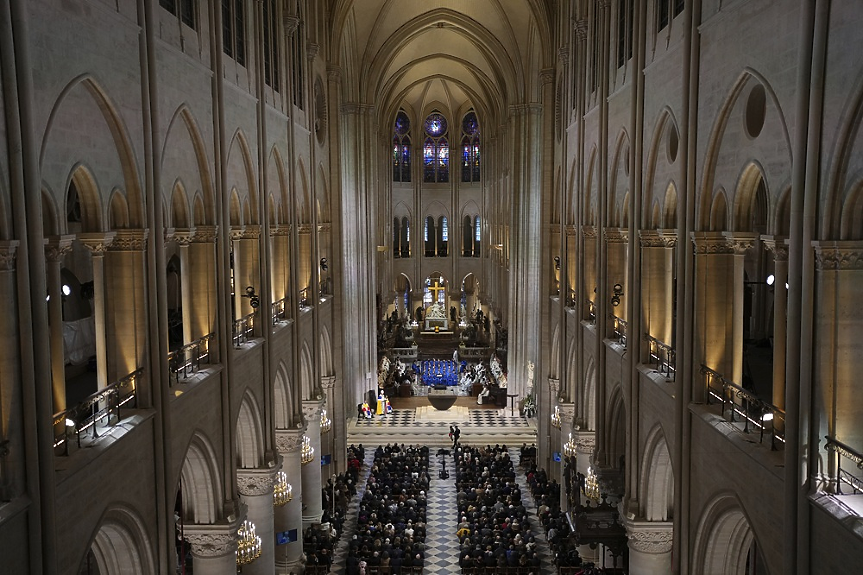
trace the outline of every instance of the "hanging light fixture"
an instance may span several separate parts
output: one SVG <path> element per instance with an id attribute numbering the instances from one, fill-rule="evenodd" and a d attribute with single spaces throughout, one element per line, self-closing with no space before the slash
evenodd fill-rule
<path id="1" fill-rule="evenodd" d="M 282 506 L 291 501 L 293 497 L 292 492 L 292 486 L 287 483 L 287 474 L 283 471 L 279 471 L 276 476 L 276 480 L 274 484 L 274 506 Z"/>
<path id="2" fill-rule="evenodd" d="M 331 419 L 327 417 L 326 409 L 323 409 L 321 413 L 320 425 L 321 429 L 321 433 L 327 433 L 332 428 L 332 423 Z"/>
<path id="3" fill-rule="evenodd" d="M 248 520 L 244 520 L 238 531 L 238 545 L 236 554 L 236 558 L 237 565 L 246 565 L 256 560 L 261 554 L 261 538 L 256 535 L 256 529 L 254 524 Z"/>
<path id="4" fill-rule="evenodd" d="M 301 464 L 307 464 L 314 459 L 314 448 L 310 444 L 310 438 L 304 435 L 303 440 L 301 451 Z"/>
<path id="5" fill-rule="evenodd" d="M 559 406 L 555 406 L 554 410 L 551 414 L 551 425 L 559 430 L 561 427 L 561 418 L 560 413 Z"/>
<path id="6" fill-rule="evenodd" d="M 585 480 L 584 494 L 587 499 L 595 501 L 599 501 L 600 497 L 600 491 L 597 477 L 591 466 L 588 469 L 588 473 Z"/>
<path id="7" fill-rule="evenodd" d="M 576 449 L 576 444 L 572 437 L 570 432 L 568 440 L 564 445 L 564 455 L 567 457 L 576 457 L 577 452 Z"/>

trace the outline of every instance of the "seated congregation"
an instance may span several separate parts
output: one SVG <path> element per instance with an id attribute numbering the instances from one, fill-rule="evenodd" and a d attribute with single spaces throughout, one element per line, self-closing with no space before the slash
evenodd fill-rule
<path id="1" fill-rule="evenodd" d="M 422 573 L 425 555 L 426 515 L 426 494 L 431 479 L 428 472 L 429 456 L 428 447 L 400 446 L 396 444 L 377 447 L 364 494 L 360 501 L 357 522 L 357 532 L 350 540 L 346 565 L 346 575 L 357 575 Z"/>

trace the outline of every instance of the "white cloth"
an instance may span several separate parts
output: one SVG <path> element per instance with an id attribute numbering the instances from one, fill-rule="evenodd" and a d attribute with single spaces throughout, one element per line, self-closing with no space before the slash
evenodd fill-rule
<path id="1" fill-rule="evenodd" d="M 86 364 L 90 357 L 96 355 L 95 325 L 93 316 L 74 321 L 63 322 L 64 360 L 66 364 L 79 365 Z"/>

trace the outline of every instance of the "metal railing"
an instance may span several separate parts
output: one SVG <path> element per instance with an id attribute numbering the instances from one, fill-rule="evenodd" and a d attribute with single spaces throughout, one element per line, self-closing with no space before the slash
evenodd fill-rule
<path id="1" fill-rule="evenodd" d="M 576 295 L 575 290 L 569 290 L 566 299 L 565 303 L 565 307 L 570 308 L 576 308 Z"/>
<path id="2" fill-rule="evenodd" d="M 588 302 L 588 319 L 595 324 L 596 320 L 596 305 L 594 301 L 590 300 Z"/>
<path id="3" fill-rule="evenodd" d="M 648 363 L 658 365 L 658 372 L 665 375 L 670 379 L 673 379 L 676 373 L 676 352 L 672 347 L 646 333 L 643 335 L 649 346 L 649 354 Z"/>
<path id="4" fill-rule="evenodd" d="M 64 455 L 68 455 L 70 435 L 75 435 L 79 449 L 81 445 L 82 434 L 88 435 L 88 429 L 92 432 L 92 441 L 99 437 L 99 426 L 105 427 L 118 423 L 121 419 L 121 407 L 134 407 L 137 402 L 137 380 L 144 371 L 141 367 L 122 378 L 86 398 L 74 406 L 58 413 L 53 416 L 54 438 L 54 447 L 64 446 Z M 112 414 L 116 419 L 111 419 Z"/>
<path id="5" fill-rule="evenodd" d="M 718 372 L 702 364 L 701 373 L 705 375 L 706 395 L 706 403 L 710 404 L 715 400 L 722 403 L 722 414 L 729 422 L 743 425 L 742 431 L 746 433 L 759 432 L 759 443 L 763 443 L 765 432 L 770 436 L 771 450 L 777 450 L 779 443 L 784 444 L 785 412 L 769 403 L 760 399 L 753 393 L 726 379 Z"/>
<path id="6" fill-rule="evenodd" d="M 210 364 L 210 347 L 215 338 L 215 334 L 211 333 L 180 348 L 168 354 L 169 376 L 169 385 L 173 386 L 174 384 L 179 382 L 180 378 L 185 379 L 199 371 L 201 364 Z"/>
<path id="7" fill-rule="evenodd" d="M 621 318 L 613 315 L 612 317 L 613 321 L 613 327 L 614 335 L 620 345 L 626 348 L 627 342 L 627 322 Z"/>
<path id="8" fill-rule="evenodd" d="M 283 298 L 279 300 L 274 302 L 273 302 L 271 307 L 272 319 L 274 325 L 282 321 L 285 321 L 287 317 L 286 309 L 288 304 L 288 298 Z"/>
<path id="9" fill-rule="evenodd" d="M 852 494 L 859 494 L 863 493 L 863 477 L 857 476 L 841 468 L 842 456 L 855 464 L 858 470 L 863 470 L 863 455 L 845 444 L 830 436 L 825 436 L 826 441 L 825 448 L 841 456 L 837 458 L 836 489 L 836 493 L 842 495 L 842 483 L 850 486 L 852 490 Z"/>
<path id="10" fill-rule="evenodd" d="M 256 312 L 253 312 L 239 319 L 233 320 L 232 335 L 232 342 L 235 347 L 239 347 L 253 337 L 255 318 Z"/>
<path id="11" fill-rule="evenodd" d="M 308 298 L 309 288 L 303 288 L 299 293 L 300 297 L 299 302 L 299 308 L 304 309 L 310 307 L 310 303 Z"/>

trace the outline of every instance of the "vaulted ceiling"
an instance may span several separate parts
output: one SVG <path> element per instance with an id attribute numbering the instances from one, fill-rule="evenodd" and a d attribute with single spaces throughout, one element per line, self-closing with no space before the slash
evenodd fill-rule
<path id="1" fill-rule="evenodd" d="M 418 115 L 427 112 L 434 106 L 453 113 L 472 105 L 484 118 L 499 122 L 509 105 L 536 101 L 539 70 L 548 65 L 552 30 L 549 21 L 550 8 L 548 0 L 335 0 L 332 13 L 334 26 L 333 59 L 341 67 L 343 80 L 343 100 L 372 104 L 386 116 L 392 116 L 400 105 L 412 108 Z"/>

